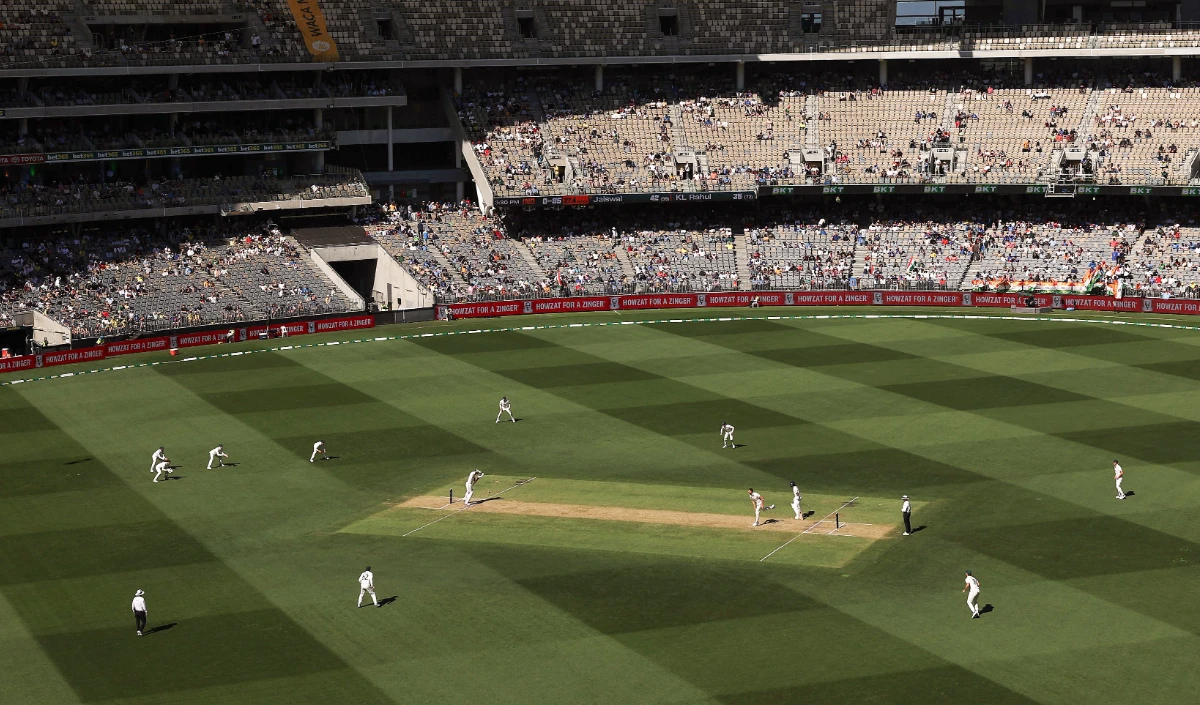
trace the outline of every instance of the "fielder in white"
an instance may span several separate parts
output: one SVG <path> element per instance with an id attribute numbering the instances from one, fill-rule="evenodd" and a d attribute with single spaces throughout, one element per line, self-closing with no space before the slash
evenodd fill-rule
<path id="1" fill-rule="evenodd" d="M 358 608 L 362 608 L 362 602 L 364 594 L 369 594 L 375 606 L 380 607 L 376 597 L 373 581 L 373 574 L 370 566 L 367 566 L 363 573 L 359 576 L 358 580 L 360 585 L 360 594 L 358 600 Z"/>
<path id="2" fill-rule="evenodd" d="M 980 614 L 979 607 L 977 603 L 980 592 L 980 584 L 977 578 L 973 576 L 971 571 L 967 569 L 963 592 L 968 592 L 967 603 L 972 612 L 972 618 L 979 618 Z"/>
<path id="3" fill-rule="evenodd" d="M 736 445 L 734 442 L 734 434 L 735 428 L 730 424 L 723 422 L 720 430 L 723 440 L 722 449 L 731 446 L 736 449 Z"/>
<path id="4" fill-rule="evenodd" d="M 794 511 L 795 517 L 798 520 L 803 519 L 803 513 L 801 507 L 801 502 L 802 498 L 801 493 L 796 483 L 793 480 L 790 484 L 794 495 L 791 505 Z"/>
<path id="5" fill-rule="evenodd" d="M 325 461 L 329 458 L 323 442 L 320 440 L 314 443 L 312 455 L 310 457 L 310 463 L 314 462 L 319 453 Z"/>
<path id="6" fill-rule="evenodd" d="M 153 454 L 150 472 L 154 472 L 158 463 L 166 459 L 165 452 L 165 447 L 160 446 Z"/>
<path id="7" fill-rule="evenodd" d="M 511 421 L 515 423 L 515 419 L 511 413 L 511 403 L 506 397 L 502 397 L 499 403 L 499 412 L 496 419 L 496 423 L 500 423 L 501 417 L 507 413 Z"/>
<path id="8" fill-rule="evenodd" d="M 219 445 L 209 452 L 209 460 L 207 465 L 207 469 L 213 469 L 212 464 L 214 461 L 218 462 L 218 467 L 224 467 L 223 459 L 229 457 L 223 450 L 223 445 Z"/>
<path id="9" fill-rule="evenodd" d="M 153 482 L 157 483 L 164 474 L 168 476 L 173 473 L 173 471 L 170 466 L 170 461 L 164 456 L 162 460 L 156 465 L 153 471 L 156 473 Z"/>
<path id="10" fill-rule="evenodd" d="M 769 510 L 773 510 L 776 505 L 772 505 L 764 507 L 764 500 L 762 496 L 751 488 L 748 488 L 748 493 L 754 509 L 755 517 L 755 522 L 751 525 L 756 527 L 760 525 L 760 514 L 764 509 Z"/>
<path id="11" fill-rule="evenodd" d="M 464 506 L 470 506 L 474 491 L 474 483 L 484 476 L 484 473 L 478 469 L 475 469 L 469 474 L 465 484 L 466 492 L 464 499 Z"/>
<path id="12" fill-rule="evenodd" d="M 1123 470 L 1118 461 L 1114 459 L 1113 464 L 1115 485 L 1117 494 L 1115 498 L 1122 500 L 1126 498 L 1126 494 L 1124 492 L 1122 487 L 1123 479 Z"/>

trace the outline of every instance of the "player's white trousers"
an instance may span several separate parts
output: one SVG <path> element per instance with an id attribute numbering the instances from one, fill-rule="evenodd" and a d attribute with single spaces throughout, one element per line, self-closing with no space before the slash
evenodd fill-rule
<path id="1" fill-rule="evenodd" d="M 795 499 L 791 505 L 794 511 L 796 519 L 802 519 L 801 503 L 799 499 Z"/>
<path id="2" fill-rule="evenodd" d="M 978 607 L 977 602 L 979 594 L 978 592 L 971 592 L 968 594 L 967 603 L 968 607 L 970 608 L 973 614 L 978 613 Z"/>

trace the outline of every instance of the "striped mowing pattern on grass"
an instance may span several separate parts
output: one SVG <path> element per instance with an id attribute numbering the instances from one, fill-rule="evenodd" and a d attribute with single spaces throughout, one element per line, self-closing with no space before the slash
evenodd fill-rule
<path id="1" fill-rule="evenodd" d="M 389 345 L 305 345 L 0 388 L 0 654 L 0 703 L 158 703 L 529 702 L 651 703 L 972 703 L 1186 702 L 1196 690 L 1200 615 L 1195 603 L 1200 418 L 1200 338 L 1191 327 L 1138 324 L 1070 325 L 975 315 L 750 317 L 692 325 L 677 313 L 652 325 L 596 320 L 567 330 L 540 324 L 472 334 L 408 336 Z M 763 545 L 748 545 L 730 532 L 666 531 L 629 522 L 597 532 L 596 523 L 466 512 L 402 539 L 429 511 L 393 508 L 416 495 L 444 496 L 478 466 L 500 491 L 522 477 L 539 479 L 508 494 L 524 501 L 622 505 L 750 516 L 746 488 L 753 487 L 785 513 L 793 479 L 818 519 L 857 495 L 855 522 L 897 524 L 901 494 L 913 496 L 915 534 L 857 545 L 854 537 L 801 539 L 759 562 L 789 535 L 745 533 Z M 355 610 L 356 576 L 370 564 L 385 608 Z M 129 601 L 139 587 L 147 593 L 154 635 L 135 638 Z M 984 619 L 970 621 L 961 588 L 968 567 L 983 584 Z M 152 485 L 148 455 L 165 444 L 179 479 Z M 1120 457 L 1133 497 L 1115 500 L 1110 463 Z M 220 442 L 239 465 L 208 471 L 206 451 Z M 493 423 L 501 394 L 510 397 L 518 423 Z M 737 450 L 721 449 L 720 422 L 736 425 Z M 332 459 L 307 462 L 317 439 L 324 441 Z"/>

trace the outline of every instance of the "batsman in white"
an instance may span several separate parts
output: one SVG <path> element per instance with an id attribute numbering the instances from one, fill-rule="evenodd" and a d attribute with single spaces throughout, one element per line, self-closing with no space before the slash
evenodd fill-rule
<path id="1" fill-rule="evenodd" d="M 362 602 L 364 594 L 369 594 L 375 606 L 380 607 L 376 597 L 373 581 L 373 574 L 370 566 L 368 566 L 360 575 L 358 579 L 360 586 L 360 594 L 358 600 L 358 608 L 362 608 Z"/>
<path id="2" fill-rule="evenodd" d="M 980 613 L 978 603 L 978 599 L 980 592 L 980 584 L 977 578 L 973 576 L 971 571 L 967 569 L 963 592 L 968 592 L 967 603 L 972 612 L 972 618 L 980 618 Z"/>
<path id="3" fill-rule="evenodd" d="M 500 422 L 502 416 L 507 413 L 511 421 L 515 423 L 515 419 L 511 413 L 511 403 L 505 395 L 499 402 L 499 412 L 496 419 L 496 423 Z"/>
<path id="4" fill-rule="evenodd" d="M 1124 492 L 1122 487 L 1123 481 L 1123 470 L 1118 461 L 1119 460 L 1114 459 L 1113 464 L 1115 485 L 1117 494 L 1115 498 L 1122 500 L 1126 498 L 1126 494 Z"/>
<path id="5" fill-rule="evenodd" d="M 801 502 L 802 498 L 801 493 L 796 483 L 793 480 L 790 484 L 793 492 L 794 497 L 791 506 L 794 510 L 795 518 L 799 520 L 803 519 L 803 513 L 801 507 Z"/>
<path id="6" fill-rule="evenodd" d="M 732 447 L 736 450 L 736 445 L 734 442 L 734 426 L 723 421 L 720 430 L 723 440 L 722 448 Z"/>
<path id="7" fill-rule="evenodd" d="M 230 457 L 223 451 L 223 445 L 219 445 L 209 452 L 209 460 L 207 465 L 207 469 L 213 469 L 211 464 L 215 461 L 218 462 L 218 467 L 224 467 L 223 459 Z"/>
<path id="8" fill-rule="evenodd" d="M 474 491 L 474 483 L 484 476 L 483 472 L 476 468 L 469 474 L 465 484 L 466 492 L 464 498 L 464 505 L 469 507 L 472 503 L 472 499 Z"/>
<path id="9" fill-rule="evenodd" d="M 154 472 L 158 463 L 166 459 L 164 446 L 160 446 L 152 455 L 152 462 L 150 472 Z"/>
<path id="10" fill-rule="evenodd" d="M 169 459 L 164 456 L 160 462 L 154 467 L 155 476 L 153 482 L 157 483 L 164 474 L 168 476 L 173 473 L 173 469 L 171 468 Z"/>
<path id="11" fill-rule="evenodd" d="M 314 443 L 312 455 L 310 457 L 310 463 L 314 462 L 319 453 L 325 461 L 329 458 L 323 442 L 320 440 Z"/>
<path id="12" fill-rule="evenodd" d="M 760 514 L 764 509 L 769 510 L 773 510 L 776 505 L 772 505 L 764 507 L 764 500 L 762 496 L 751 488 L 749 488 L 748 493 L 753 505 L 755 517 L 755 521 L 752 526 L 760 526 Z"/>

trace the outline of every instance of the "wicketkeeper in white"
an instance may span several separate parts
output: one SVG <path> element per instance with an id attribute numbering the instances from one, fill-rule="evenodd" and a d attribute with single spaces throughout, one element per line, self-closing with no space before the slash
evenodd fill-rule
<path id="1" fill-rule="evenodd" d="M 499 412 L 496 419 L 496 423 L 500 422 L 502 416 L 507 413 L 511 421 L 515 423 L 515 419 L 511 413 L 511 403 L 505 395 L 499 402 Z"/>
<path id="2" fill-rule="evenodd" d="M 801 493 L 796 483 L 793 480 L 790 484 L 794 495 L 791 505 L 794 511 L 795 517 L 798 520 L 803 519 L 803 513 L 801 507 L 801 502 L 802 498 Z"/>
<path id="3" fill-rule="evenodd" d="M 484 473 L 478 469 L 475 469 L 469 474 L 465 484 L 466 492 L 464 498 L 464 506 L 470 506 L 474 491 L 474 483 L 484 476 Z"/>
<path id="4" fill-rule="evenodd" d="M 972 618 L 979 618 L 980 614 L 979 607 L 977 603 L 980 592 L 980 582 L 973 576 L 971 571 L 967 569 L 963 592 L 968 592 L 967 603 L 972 612 Z"/>
<path id="5" fill-rule="evenodd" d="M 723 422 L 720 430 L 723 440 L 722 449 L 731 446 L 736 449 L 736 445 L 734 442 L 734 427 L 730 424 Z"/>
<path id="6" fill-rule="evenodd" d="M 155 476 L 153 482 L 157 483 L 164 474 L 168 476 L 174 472 L 170 465 L 170 461 L 164 456 L 162 460 L 154 467 Z"/>
<path id="7" fill-rule="evenodd" d="M 1123 481 L 1123 470 L 1118 461 L 1115 458 L 1113 462 L 1115 485 L 1117 494 L 1116 498 L 1122 500 L 1126 498 L 1126 494 L 1123 491 L 1122 485 Z"/>
<path id="8" fill-rule="evenodd" d="M 760 526 L 760 514 L 764 509 L 769 510 L 773 510 L 776 505 L 772 505 L 764 507 L 764 500 L 762 496 L 751 488 L 749 488 L 748 493 L 754 507 L 755 519 L 753 526 Z"/>
<path id="9" fill-rule="evenodd" d="M 310 463 L 315 462 L 315 459 L 319 453 L 323 459 L 328 459 L 328 455 L 323 442 L 320 440 L 314 443 L 312 455 L 310 457 Z"/>
<path id="10" fill-rule="evenodd" d="M 373 581 L 373 574 L 370 566 L 367 566 L 363 573 L 359 576 L 358 580 L 360 585 L 360 594 L 358 600 L 358 607 L 362 608 L 362 602 L 364 594 L 369 594 L 375 606 L 380 607 L 376 597 Z"/>
<path id="11" fill-rule="evenodd" d="M 222 459 L 230 457 L 223 452 L 223 445 L 219 445 L 210 451 L 209 456 L 209 460 L 207 465 L 207 469 L 213 469 L 211 464 L 215 461 L 219 463 L 218 467 L 222 467 L 225 466 Z"/>
<path id="12" fill-rule="evenodd" d="M 165 452 L 165 447 L 160 446 L 152 455 L 152 462 L 150 472 L 155 472 L 155 469 L 158 463 L 166 459 Z"/>

